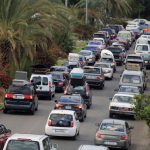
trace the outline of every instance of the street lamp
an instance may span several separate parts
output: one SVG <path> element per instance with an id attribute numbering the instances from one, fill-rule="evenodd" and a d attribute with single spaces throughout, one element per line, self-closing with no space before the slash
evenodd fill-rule
<path id="1" fill-rule="evenodd" d="M 88 22 L 88 0 L 86 0 L 86 13 L 85 20 L 85 24 L 89 23 Z"/>

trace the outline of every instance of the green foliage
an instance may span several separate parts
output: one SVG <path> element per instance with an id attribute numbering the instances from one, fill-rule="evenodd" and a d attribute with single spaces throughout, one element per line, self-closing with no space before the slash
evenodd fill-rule
<path id="1" fill-rule="evenodd" d="M 147 123 L 147 124 L 150 128 L 150 94 L 146 95 L 141 95 L 135 96 L 135 100 L 136 99 L 134 111 L 135 111 L 135 118 L 138 119 L 145 119 Z"/>

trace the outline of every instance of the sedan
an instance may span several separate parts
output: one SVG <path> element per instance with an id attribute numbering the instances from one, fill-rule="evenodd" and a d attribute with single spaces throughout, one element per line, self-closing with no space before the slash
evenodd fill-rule
<path id="1" fill-rule="evenodd" d="M 130 127 L 128 123 L 128 122 L 122 120 L 112 119 L 104 119 L 102 122 L 97 124 L 98 126 L 98 128 L 95 137 L 95 144 L 98 145 L 103 145 L 112 148 L 119 148 L 128 150 L 131 144 L 131 129 L 133 129 L 133 127 Z"/>
<path id="2" fill-rule="evenodd" d="M 78 117 L 79 121 L 83 122 L 86 117 L 87 111 L 87 106 L 84 101 L 80 95 L 65 95 L 67 96 L 62 96 L 57 100 L 55 100 L 55 105 L 54 109 L 60 109 L 71 110 L 75 111 Z"/>

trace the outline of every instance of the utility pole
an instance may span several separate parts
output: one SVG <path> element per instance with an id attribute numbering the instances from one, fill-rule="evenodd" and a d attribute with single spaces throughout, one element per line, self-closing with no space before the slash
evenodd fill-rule
<path id="1" fill-rule="evenodd" d="M 65 6 L 68 7 L 68 0 L 65 0 Z"/>
<path id="2" fill-rule="evenodd" d="M 88 22 L 88 0 L 86 0 L 86 13 L 85 20 L 85 24 L 89 23 Z"/>

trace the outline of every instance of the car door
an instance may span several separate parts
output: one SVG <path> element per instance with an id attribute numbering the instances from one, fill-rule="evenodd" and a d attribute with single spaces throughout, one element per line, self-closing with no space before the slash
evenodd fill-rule
<path id="1" fill-rule="evenodd" d="M 51 91 L 51 89 L 52 83 L 50 81 L 49 83 L 48 76 L 43 76 L 42 79 L 42 84 L 41 82 L 42 86 L 41 87 L 41 91 L 47 91 L 45 92 Z"/>
<path id="2" fill-rule="evenodd" d="M 81 104 L 83 105 L 84 113 L 85 115 L 87 112 L 87 106 L 84 100 L 81 98 Z"/>

